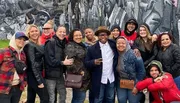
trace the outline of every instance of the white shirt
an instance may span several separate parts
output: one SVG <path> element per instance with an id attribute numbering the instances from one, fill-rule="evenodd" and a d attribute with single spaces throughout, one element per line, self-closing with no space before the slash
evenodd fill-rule
<path id="1" fill-rule="evenodd" d="M 108 83 L 108 79 L 110 83 L 114 82 L 115 78 L 114 76 L 113 65 L 113 60 L 114 54 L 108 42 L 107 42 L 104 44 L 103 44 L 100 42 L 99 41 L 102 57 L 102 62 L 103 60 L 102 65 L 102 73 L 101 82 L 102 84 L 106 84 Z"/>

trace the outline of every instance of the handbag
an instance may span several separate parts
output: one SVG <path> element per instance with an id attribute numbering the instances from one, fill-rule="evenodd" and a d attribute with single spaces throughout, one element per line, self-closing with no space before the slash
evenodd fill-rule
<path id="1" fill-rule="evenodd" d="M 23 74 L 27 68 L 27 65 L 20 60 L 14 55 L 13 51 L 9 48 L 10 50 L 10 52 L 12 56 L 14 59 L 14 65 L 16 70 L 18 74 Z"/>
<path id="2" fill-rule="evenodd" d="M 82 75 L 73 74 L 67 73 L 65 79 L 65 87 L 74 88 L 81 88 L 82 84 Z"/>
<path id="3" fill-rule="evenodd" d="M 129 89 L 133 89 L 134 87 L 134 80 L 122 79 L 120 79 L 120 88 Z"/>

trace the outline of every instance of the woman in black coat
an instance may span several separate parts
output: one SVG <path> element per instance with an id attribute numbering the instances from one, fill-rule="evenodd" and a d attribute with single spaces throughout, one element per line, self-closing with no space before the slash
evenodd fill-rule
<path id="1" fill-rule="evenodd" d="M 27 28 L 26 32 L 27 31 L 26 35 L 28 36 L 29 40 L 29 41 L 25 47 L 24 49 L 27 57 L 27 67 L 28 65 L 27 72 L 27 81 L 28 85 L 27 92 L 27 102 L 30 103 L 35 103 L 35 101 L 36 93 L 37 93 L 40 99 L 40 103 L 47 103 L 49 102 L 49 98 L 47 90 L 44 79 L 42 75 L 43 65 L 43 61 L 44 51 L 43 47 L 40 46 L 39 40 L 40 32 L 37 26 L 35 25 L 31 25 Z"/>
<path id="2" fill-rule="evenodd" d="M 158 60 L 162 63 L 163 67 L 163 71 L 168 72 L 172 75 L 176 84 L 179 89 L 180 89 L 180 50 L 179 46 L 173 43 L 172 42 L 172 36 L 168 33 L 161 33 L 163 34 L 159 35 L 158 39 L 157 43 L 158 41 L 158 48 L 159 46 L 158 50 L 159 49 L 156 59 Z"/>

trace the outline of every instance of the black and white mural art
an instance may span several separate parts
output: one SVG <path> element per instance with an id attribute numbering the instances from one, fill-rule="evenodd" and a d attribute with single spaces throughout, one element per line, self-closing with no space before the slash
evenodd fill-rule
<path id="1" fill-rule="evenodd" d="M 24 31 L 28 24 L 37 24 L 41 29 L 44 23 L 51 19 L 54 20 L 55 26 L 56 27 L 59 25 L 65 25 L 69 32 L 74 28 L 78 28 L 83 29 L 87 27 L 91 27 L 95 30 L 101 25 L 107 25 L 110 29 L 112 25 L 117 24 L 124 30 L 124 25 L 127 20 L 131 18 L 135 18 L 139 24 L 146 22 L 150 26 L 151 34 L 159 34 L 163 32 L 171 32 L 175 38 L 175 42 L 179 44 L 180 38 L 180 0 L 0 0 L 0 39 L 8 39 L 17 31 Z"/>

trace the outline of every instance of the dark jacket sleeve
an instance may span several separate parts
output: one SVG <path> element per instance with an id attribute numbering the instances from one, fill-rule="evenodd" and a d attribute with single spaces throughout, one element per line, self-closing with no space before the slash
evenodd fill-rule
<path id="1" fill-rule="evenodd" d="M 48 40 L 45 45 L 45 59 L 46 63 L 49 63 L 47 64 L 53 66 L 51 67 L 56 67 L 61 66 L 61 58 L 59 57 L 60 58 L 56 58 L 55 53 L 56 55 L 55 50 L 55 45 L 56 47 L 55 42 L 55 40 Z"/>
<path id="2" fill-rule="evenodd" d="M 36 63 L 35 50 L 36 48 L 33 46 L 29 46 L 28 48 L 27 55 L 29 55 L 29 59 L 32 67 L 32 71 L 38 83 L 38 84 L 42 84 L 43 82 L 43 78 L 40 71 L 42 68 L 41 63 L 40 65 L 37 61 Z"/>
<path id="3" fill-rule="evenodd" d="M 136 57 L 135 63 L 136 65 L 136 76 L 138 80 L 138 81 L 144 79 L 145 75 L 145 70 L 142 58 L 140 57 Z"/>
<path id="4" fill-rule="evenodd" d="M 178 71 L 179 68 L 180 70 L 180 48 L 178 46 L 174 46 L 174 50 L 172 51 L 173 59 L 175 63 L 172 67 L 172 69 L 171 67 L 172 71 Z"/>
<path id="5" fill-rule="evenodd" d="M 85 60 L 85 64 L 88 69 L 92 69 L 96 66 L 94 62 L 95 59 L 92 58 L 91 49 L 89 48 L 88 47 L 86 56 Z"/>
<path id="6" fill-rule="evenodd" d="M 158 48 L 156 44 L 153 46 L 153 48 L 152 53 L 154 54 L 150 57 L 152 58 L 150 58 L 144 62 L 145 67 L 153 60 L 156 58 L 158 52 Z"/>

